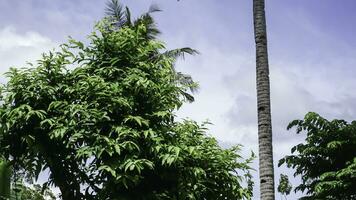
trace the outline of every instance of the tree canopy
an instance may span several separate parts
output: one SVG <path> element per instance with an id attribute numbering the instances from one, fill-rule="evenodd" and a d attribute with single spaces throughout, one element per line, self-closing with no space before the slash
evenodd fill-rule
<path id="1" fill-rule="evenodd" d="M 306 114 L 304 120 L 297 120 L 293 121 L 289 124 L 288 129 L 295 127 L 297 133 L 306 132 L 307 135 L 305 143 L 298 144 L 291 149 L 291 154 L 280 160 L 279 165 L 285 164 L 289 167 L 295 169 L 295 175 L 301 175 L 302 183 L 294 189 L 297 191 L 305 191 L 307 195 L 301 199 L 337 199 L 350 200 L 356 198 L 356 120 L 349 123 L 344 120 L 336 120 L 329 121 L 317 114 L 311 112 Z"/>
<path id="2" fill-rule="evenodd" d="M 154 21 L 148 12 L 132 22 L 126 24 L 131 18 L 129 10 L 122 12 L 123 8 L 115 1 L 111 1 L 120 11 L 117 17 L 126 23 L 122 23 L 116 18 L 107 18 L 98 23 L 89 38 L 89 45 L 73 39 L 60 46 L 59 50 L 45 53 L 38 62 L 31 67 L 19 69 L 13 67 L 7 74 L 9 81 L 2 88 L 0 115 L 0 151 L 19 173 L 23 173 L 27 179 L 37 179 L 40 173 L 48 169 L 50 173 L 49 178 L 44 186 L 53 185 L 59 187 L 63 199 L 203 199 L 250 199 L 252 195 L 252 184 L 249 164 L 252 158 L 245 160 L 238 155 L 240 145 L 227 149 L 222 149 L 215 139 L 206 134 L 206 123 L 200 124 L 191 120 L 177 121 L 174 113 L 185 102 L 193 100 L 190 91 L 198 86 L 188 75 L 178 72 L 173 68 L 177 58 L 185 53 L 195 53 L 189 48 L 167 51 L 164 44 L 153 36 L 157 34 L 153 30 Z"/>

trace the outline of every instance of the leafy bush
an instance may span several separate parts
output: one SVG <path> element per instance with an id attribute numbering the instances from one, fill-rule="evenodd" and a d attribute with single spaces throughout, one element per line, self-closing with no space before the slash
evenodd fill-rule
<path id="1" fill-rule="evenodd" d="M 351 200 L 356 198 L 356 120 L 349 123 L 343 120 L 335 120 L 329 121 L 323 118 L 319 115 L 311 112 L 307 114 L 303 120 L 295 120 L 289 124 L 288 129 L 296 126 L 297 133 L 306 132 L 307 134 L 306 142 L 297 145 L 292 148 L 291 153 L 295 153 L 280 160 L 279 165 L 285 164 L 295 169 L 295 175 L 301 175 L 302 179 L 302 183 L 294 190 L 299 191 L 305 191 L 309 195 L 301 199 L 336 199 Z"/>

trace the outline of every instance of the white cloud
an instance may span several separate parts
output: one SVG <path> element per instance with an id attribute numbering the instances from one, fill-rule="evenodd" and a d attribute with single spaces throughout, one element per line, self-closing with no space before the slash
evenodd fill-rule
<path id="1" fill-rule="evenodd" d="M 48 51 L 56 46 L 56 43 L 47 37 L 41 35 L 34 31 L 28 31 L 24 33 L 18 33 L 14 27 L 9 26 L 0 30 L 0 72 L 3 73 L 7 71 L 11 67 L 24 67 L 26 64 L 26 62 L 33 62 L 40 58 L 42 53 Z"/>
<path id="2" fill-rule="evenodd" d="M 298 185 L 301 180 L 292 177 L 293 171 L 284 167 L 277 168 L 278 160 L 290 153 L 291 147 L 303 141 L 305 136 L 296 134 L 292 131 L 285 130 L 291 120 L 303 118 L 308 111 L 314 111 L 328 118 L 340 118 L 351 120 L 356 118 L 356 109 L 353 105 L 356 99 L 355 82 L 354 78 L 355 72 L 351 66 L 356 65 L 356 60 L 341 55 L 330 58 L 316 57 L 312 55 L 299 62 L 294 60 L 273 58 L 270 63 L 271 93 L 273 129 L 274 139 L 274 155 L 276 182 L 277 186 L 280 173 L 289 174 L 294 187 Z M 251 150 L 258 154 L 255 73 L 254 53 L 252 49 L 237 48 L 232 51 L 227 51 L 211 44 L 203 39 L 199 39 L 191 44 L 203 54 L 196 57 L 190 58 L 178 65 L 179 70 L 190 74 L 201 84 L 201 91 L 196 95 L 196 103 L 185 105 L 179 113 L 181 117 L 188 117 L 200 121 L 209 118 L 214 125 L 210 128 L 210 133 L 220 141 L 224 146 L 228 146 L 240 143 L 244 145 L 243 152 L 246 158 Z M 183 46 L 185 40 L 178 37 L 172 40 L 175 47 Z M 258 187 L 255 188 L 254 195 L 258 198 Z M 252 166 L 258 170 L 257 160 Z M 292 194 L 295 199 L 302 194 Z M 253 176 L 258 177 L 257 170 Z M 259 182 L 255 178 L 255 181 L 257 187 Z"/>
<path id="3" fill-rule="evenodd" d="M 10 26 L 3 29 L 0 33 L 0 47 L 2 51 L 8 50 L 14 47 L 35 47 L 40 45 L 49 43 L 51 41 L 47 38 L 42 36 L 35 32 L 29 31 L 22 35 L 18 34 L 14 28 Z"/>

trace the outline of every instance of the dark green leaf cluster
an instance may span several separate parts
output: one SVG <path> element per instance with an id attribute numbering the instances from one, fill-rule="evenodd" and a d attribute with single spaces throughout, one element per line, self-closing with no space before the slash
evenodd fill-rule
<path id="1" fill-rule="evenodd" d="M 280 176 L 278 188 L 277 187 L 278 192 L 285 196 L 285 199 L 287 195 L 289 195 L 292 189 L 292 185 L 291 184 L 289 181 L 288 176 L 284 174 L 281 174 Z"/>
<path id="2" fill-rule="evenodd" d="M 301 175 L 303 183 L 296 187 L 296 191 L 306 191 L 309 196 L 302 199 L 337 199 L 350 200 L 356 198 L 356 121 L 349 123 L 343 120 L 336 120 L 328 121 L 317 114 L 312 112 L 307 114 L 303 120 L 295 120 L 289 124 L 288 129 L 296 126 L 297 133 L 306 132 L 307 134 L 306 142 L 299 144 L 292 148 L 291 153 L 295 153 L 280 160 L 279 165 L 285 164 L 289 167 L 296 169 L 295 175 Z"/>
<path id="3" fill-rule="evenodd" d="M 38 177 L 39 173 L 47 169 L 51 172 L 47 184 L 59 187 L 63 199 L 213 199 L 251 199 L 252 185 L 249 164 L 252 159 L 244 160 L 238 155 L 239 147 L 224 150 L 220 148 L 215 139 L 205 135 L 205 128 L 192 121 L 175 122 L 174 112 L 185 102 L 193 100 L 189 90 L 198 86 L 188 76 L 174 70 L 174 62 L 181 52 L 194 53 L 190 48 L 179 51 L 166 51 L 164 45 L 152 37 L 148 37 L 152 27 L 144 18 L 129 25 L 121 24 L 119 28 L 109 20 L 103 20 L 96 27 L 96 31 L 90 35 L 90 45 L 72 39 L 66 44 L 62 45 L 60 51 L 46 53 L 33 68 L 13 69 L 7 74 L 9 81 L 2 89 L 2 102 L 0 112 L 0 148 L 4 156 L 29 179 Z"/>

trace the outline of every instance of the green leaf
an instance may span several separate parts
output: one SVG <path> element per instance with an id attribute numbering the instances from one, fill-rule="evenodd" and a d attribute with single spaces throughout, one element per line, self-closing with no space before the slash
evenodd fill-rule
<path id="1" fill-rule="evenodd" d="M 116 173 L 115 170 L 113 170 L 110 166 L 104 165 L 101 166 L 97 169 L 100 171 L 104 171 L 108 172 L 114 177 L 116 177 Z"/>

